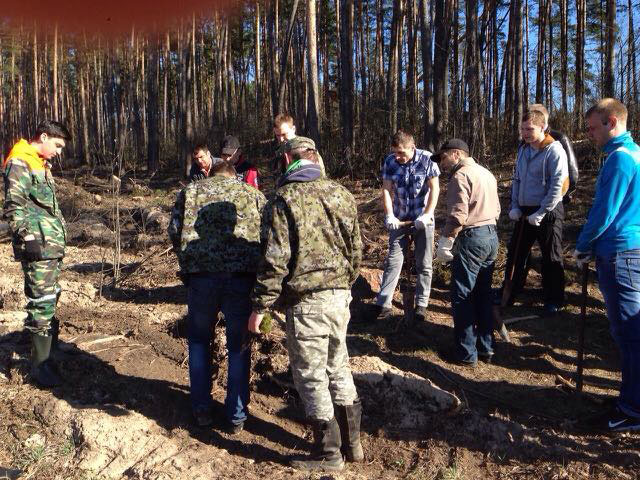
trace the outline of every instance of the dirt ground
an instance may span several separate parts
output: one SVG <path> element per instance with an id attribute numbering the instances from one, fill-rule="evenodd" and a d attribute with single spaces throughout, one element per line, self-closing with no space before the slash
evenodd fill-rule
<path id="1" fill-rule="evenodd" d="M 164 231 L 178 185 L 177 178 L 123 179 L 123 194 L 119 203 L 122 257 L 114 269 L 114 203 L 107 176 L 77 171 L 58 174 L 59 197 L 70 226 L 70 244 L 61 277 L 63 292 L 58 309 L 65 355 L 59 361 L 67 383 L 48 392 L 32 386 L 28 373 L 29 341 L 22 331 L 24 297 L 20 265 L 14 262 L 7 238 L 0 246 L 0 397 L 0 478 L 75 479 L 374 479 L 638 479 L 640 435 L 603 436 L 586 433 L 579 428 L 582 419 L 605 408 L 619 387 L 619 360 L 610 336 L 601 295 L 592 275 L 589 287 L 585 366 L 585 396 L 558 385 L 558 376 L 573 382 L 580 310 L 580 284 L 570 253 L 592 198 L 595 171 L 583 171 L 579 189 L 567 211 L 566 231 L 567 308 L 558 316 L 520 321 L 510 326 L 511 344 L 497 339 L 494 363 L 471 368 L 447 364 L 437 354 L 453 340 L 446 267 L 436 267 L 430 306 L 430 323 L 410 328 L 402 324 L 401 295 L 397 292 L 394 320 L 384 324 L 373 322 L 372 307 L 387 246 L 374 183 L 344 181 L 359 200 L 365 254 L 362 275 L 355 286 L 348 340 L 354 375 L 364 408 L 362 440 L 367 462 L 349 466 L 340 474 L 308 474 L 287 467 L 288 456 L 308 449 L 310 436 L 296 392 L 287 377 L 288 362 L 282 327 L 253 342 L 253 369 L 251 379 L 251 417 L 242 433 L 232 437 L 219 428 L 226 381 L 223 318 L 216 324 L 214 397 L 219 418 L 214 428 L 195 428 L 190 417 L 186 331 L 186 291 L 176 276 L 177 264 Z M 509 318 L 541 313 L 540 277 L 535 260 L 524 295 L 504 315 Z M 504 266 L 504 251 L 512 226 L 506 216 L 509 182 L 506 173 L 499 180 L 504 210 L 499 226 L 502 243 L 493 285 L 498 286 Z M 444 192 L 436 215 L 438 230 L 443 224 Z M 115 269 L 120 271 L 118 282 L 112 282 Z"/>

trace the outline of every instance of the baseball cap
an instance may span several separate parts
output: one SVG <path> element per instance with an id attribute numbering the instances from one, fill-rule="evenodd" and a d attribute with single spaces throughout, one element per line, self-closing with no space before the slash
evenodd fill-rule
<path id="1" fill-rule="evenodd" d="M 462 140 L 457 138 L 453 138 L 448 140 L 442 144 L 439 150 L 431 156 L 430 160 L 438 164 L 442 158 L 441 156 L 443 152 L 447 150 L 456 149 L 461 150 L 468 154 L 469 154 L 469 148 L 466 142 Z"/>
<path id="2" fill-rule="evenodd" d="M 221 143 L 221 154 L 232 155 L 241 147 L 240 143 L 237 137 L 230 135 L 225 136 Z"/>

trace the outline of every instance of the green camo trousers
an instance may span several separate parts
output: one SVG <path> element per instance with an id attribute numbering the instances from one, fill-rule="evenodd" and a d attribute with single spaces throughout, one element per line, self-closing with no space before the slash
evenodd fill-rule
<path id="1" fill-rule="evenodd" d="M 340 405 L 352 405 L 358 397 L 351 373 L 346 343 L 346 333 L 350 316 L 349 307 L 351 295 L 349 290 L 323 290 L 308 295 L 295 306 L 287 309 L 286 321 L 287 343 L 294 383 L 304 405 L 306 414 L 310 419 L 330 421 L 334 416 L 333 403 Z"/>
<path id="2" fill-rule="evenodd" d="M 58 278 L 60 273 L 61 259 L 49 259 L 40 261 L 26 262 L 22 262 L 22 267 L 24 275 L 24 292 L 27 299 L 26 311 L 28 315 L 25 324 L 25 328 L 30 331 L 37 334 L 44 335 L 48 334 L 51 320 L 54 316 L 57 302 L 61 289 L 58 283 Z"/>

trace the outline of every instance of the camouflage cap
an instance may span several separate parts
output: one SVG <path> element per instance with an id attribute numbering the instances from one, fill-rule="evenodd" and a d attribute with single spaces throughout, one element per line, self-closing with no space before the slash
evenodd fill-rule
<path id="1" fill-rule="evenodd" d="M 314 141 L 308 137 L 297 136 L 293 138 L 282 143 L 279 147 L 277 154 L 281 155 L 297 149 L 307 149 L 316 150 L 316 146 Z"/>

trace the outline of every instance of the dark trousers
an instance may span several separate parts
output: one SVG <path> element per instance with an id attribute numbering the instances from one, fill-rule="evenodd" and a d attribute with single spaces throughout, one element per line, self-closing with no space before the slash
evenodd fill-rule
<path id="1" fill-rule="evenodd" d="M 564 209 L 561 201 L 557 206 L 543 218 L 540 226 L 532 226 L 525 217 L 537 211 L 539 207 L 521 207 L 523 214 L 522 219 L 516 223 L 508 246 L 507 261 L 505 271 L 505 283 L 508 277 L 512 265 L 515 264 L 510 302 L 524 289 L 527 273 L 526 264 L 532 245 L 537 241 L 542 254 L 542 274 L 543 296 L 545 304 L 552 304 L 559 306 L 564 304 L 565 277 L 563 263 L 562 233 L 564 218 Z"/>

